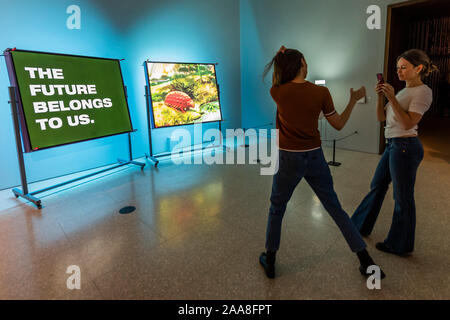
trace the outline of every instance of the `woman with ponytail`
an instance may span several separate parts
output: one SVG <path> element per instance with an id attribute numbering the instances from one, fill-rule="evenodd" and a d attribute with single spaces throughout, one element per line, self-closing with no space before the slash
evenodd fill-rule
<path id="1" fill-rule="evenodd" d="M 385 252 L 400 255 L 410 254 L 414 248 L 416 217 L 414 194 L 414 187 L 417 169 L 424 156 L 423 148 L 418 136 L 418 124 L 424 114 L 429 108 L 432 102 L 432 90 L 423 83 L 424 78 L 437 69 L 425 52 L 417 49 L 411 49 L 400 55 L 397 59 L 397 73 L 399 80 L 406 82 L 406 87 L 400 91 L 396 95 L 392 86 L 386 83 L 378 83 L 375 89 L 378 95 L 377 110 L 378 122 L 386 121 L 385 134 L 387 141 L 386 148 L 381 158 L 370 186 L 370 191 L 356 210 L 351 219 L 363 236 L 367 236 L 372 232 L 390 183 L 392 180 L 395 204 L 392 222 L 388 236 L 384 241 L 376 244 L 376 248 Z M 389 100 L 388 104 L 384 106 L 384 96 Z"/>
<path id="2" fill-rule="evenodd" d="M 367 277 L 367 267 L 375 264 L 366 249 L 366 245 L 357 229 L 341 206 L 333 187 L 333 182 L 330 170 L 325 160 L 321 146 L 320 133 L 318 129 L 318 121 L 321 111 L 332 126 L 339 131 L 344 127 L 357 101 L 365 96 L 365 87 L 356 90 L 350 89 L 350 100 L 342 115 L 336 112 L 331 96 L 327 88 L 315 85 L 305 79 L 307 75 L 307 65 L 302 53 L 294 49 L 286 49 L 283 45 L 264 71 L 264 77 L 274 66 L 273 79 L 273 85 L 270 92 L 277 105 L 276 126 L 279 131 L 279 168 L 273 179 L 266 235 L 266 251 L 260 255 L 260 262 L 269 278 L 275 278 L 275 257 L 280 245 L 281 229 L 282 220 L 289 200 L 298 183 L 304 178 L 309 184 L 339 228 L 350 248 L 358 256 L 360 263 L 359 271 Z M 380 278 L 384 278 L 384 273 L 380 270 Z"/>

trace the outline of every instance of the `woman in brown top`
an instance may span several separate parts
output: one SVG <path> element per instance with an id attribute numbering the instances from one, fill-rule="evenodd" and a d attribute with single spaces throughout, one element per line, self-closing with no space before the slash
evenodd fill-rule
<path id="1" fill-rule="evenodd" d="M 365 96 L 365 88 L 363 87 L 356 91 L 350 89 L 350 101 L 342 114 L 336 113 L 330 93 L 326 87 L 317 86 L 305 80 L 307 73 L 307 65 L 302 53 L 294 49 L 287 49 L 283 46 L 267 66 L 264 75 L 268 73 L 273 64 L 273 85 L 270 92 L 277 105 L 276 126 L 279 131 L 279 168 L 273 179 L 272 191 L 270 199 L 271 203 L 268 220 L 265 246 L 267 251 L 262 253 L 260 257 L 260 262 L 269 278 L 275 278 L 275 256 L 280 244 L 281 225 L 287 204 L 294 190 L 303 177 L 306 180 L 340 229 L 352 251 L 356 253 L 360 261 L 360 273 L 367 276 L 367 267 L 375 264 L 366 249 L 366 245 L 355 226 L 341 206 L 333 187 L 333 183 L 330 171 L 323 154 L 318 126 L 319 115 L 322 111 L 327 120 L 335 129 L 340 130 L 344 127 L 349 118 L 353 108 L 358 100 Z M 380 277 L 384 278 L 384 273 L 380 269 Z"/>

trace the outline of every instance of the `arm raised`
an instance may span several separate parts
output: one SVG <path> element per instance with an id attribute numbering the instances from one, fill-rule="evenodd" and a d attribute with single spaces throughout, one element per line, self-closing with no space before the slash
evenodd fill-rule
<path id="1" fill-rule="evenodd" d="M 334 129 L 341 131 L 346 124 L 357 101 L 362 98 L 367 94 L 364 86 L 359 89 L 355 91 L 351 87 L 350 92 L 350 98 L 348 103 L 343 113 L 341 114 L 335 112 L 329 116 L 325 115 L 327 120 Z"/>

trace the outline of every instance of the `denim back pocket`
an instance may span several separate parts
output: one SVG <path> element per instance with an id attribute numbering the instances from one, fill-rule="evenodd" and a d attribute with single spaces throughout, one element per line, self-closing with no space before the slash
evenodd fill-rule
<path id="1" fill-rule="evenodd" d="M 392 145 L 393 149 L 397 152 L 405 156 L 409 153 L 408 150 L 410 147 L 408 143 L 407 142 L 399 141 L 394 141 Z"/>

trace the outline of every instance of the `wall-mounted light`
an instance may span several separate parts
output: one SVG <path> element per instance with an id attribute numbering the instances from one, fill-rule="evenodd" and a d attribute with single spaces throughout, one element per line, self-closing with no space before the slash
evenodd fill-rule
<path id="1" fill-rule="evenodd" d="M 315 84 L 320 86 L 324 86 L 325 88 L 326 84 L 326 80 L 315 80 Z M 324 117 L 323 112 L 321 112 L 319 116 L 319 120 L 322 120 Z M 322 129 L 321 130 L 322 132 Z"/>
<path id="2" fill-rule="evenodd" d="M 326 86 L 326 80 L 315 80 L 315 84 L 317 85 Z"/>

